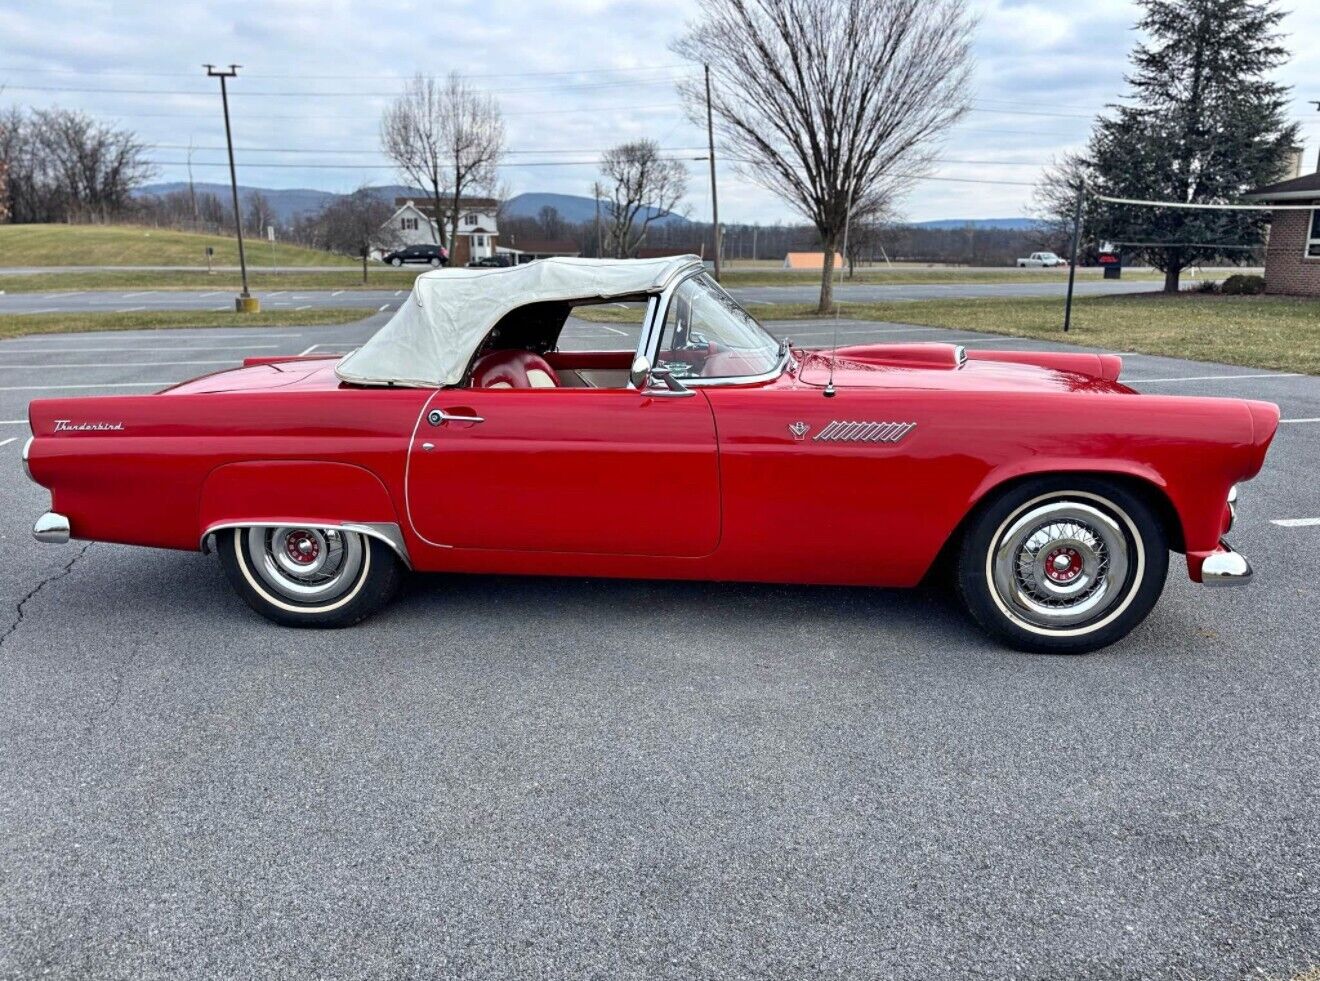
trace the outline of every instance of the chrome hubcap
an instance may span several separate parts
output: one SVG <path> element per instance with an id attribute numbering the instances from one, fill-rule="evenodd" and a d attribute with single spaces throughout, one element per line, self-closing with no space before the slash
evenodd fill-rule
<path id="1" fill-rule="evenodd" d="M 1002 602 L 1019 618 L 1039 627 L 1064 628 L 1099 619 L 1119 601 L 1128 580 L 1130 539 L 1114 518 L 1097 508 L 1079 501 L 1060 500 L 1039 505 L 1009 521 L 995 545 L 991 560 L 993 586 Z"/>
<path id="2" fill-rule="evenodd" d="M 365 547 L 360 535 L 335 529 L 322 529 L 303 527 L 252 527 L 246 531 L 248 551 L 257 573 L 266 584 L 285 598 L 302 603 L 320 603 L 333 600 L 352 588 L 362 567 Z"/>

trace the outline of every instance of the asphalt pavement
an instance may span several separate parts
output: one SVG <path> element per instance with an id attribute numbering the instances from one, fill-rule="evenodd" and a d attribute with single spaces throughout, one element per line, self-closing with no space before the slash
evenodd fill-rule
<path id="1" fill-rule="evenodd" d="M 20 469 L 26 401 L 42 395 L 141 392 L 258 354 L 347 350 L 372 333 L 389 311 L 355 325 L 32 336 L 0 343 L 0 529 L 7 559 L 0 571 L 0 769 L 0 977 L 509 977 L 1198 978 L 1284 977 L 1320 957 L 1320 526 L 1295 523 L 1320 517 L 1320 378 L 1130 355 L 1124 379 L 1145 392 L 1256 397 L 1279 402 L 1285 421 L 1261 477 L 1244 486 L 1233 543 L 1256 564 L 1256 583 L 1240 591 L 1191 585 L 1177 559 L 1160 605 L 1125 643 L 1083 658 L 1013 654 L 984 639 L 942 592 L 500 577 L 414 576 L 395 604 L 358 628 L 336 632 L 285 631 L 255 617 L 227 587 L 215 557 L 97 544 L 37 545 L 29 530 L 49 499 Z M 1055 345 L 930 328 L 840 321 L 840 340 L 951 340 L 1003 350 Z M 573 324 L 572 344 L 629 344 L 627 326 Z M 805 345 L 829 343 L 830 323 L 776 325 Z M 777 529 L 816 549 L 808 513 Z"/>

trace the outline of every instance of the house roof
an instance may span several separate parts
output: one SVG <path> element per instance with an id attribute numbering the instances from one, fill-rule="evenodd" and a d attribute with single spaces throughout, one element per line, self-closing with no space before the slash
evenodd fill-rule
<path id="1" fill-rule="evenodd" d="M 499 202 L 491 198 L 464 197 L 459 200 L 459 212 L 469 211 L 493 213 L 498 207 Z M 394 204 L 401 207 L 410 204 L 430 215 L 435 209 L 433 200 L 429 198 L 404 196 L 395 198 Z M 453 201 L 444 201 L 447 207 Z"/>
<path id="2" fill-rule="evenodd" d="M 1267 202 L 1300 199 L 1320 198 L 1320 171 L 1254 189 L 1243 196 L 1248 199 Z"/>

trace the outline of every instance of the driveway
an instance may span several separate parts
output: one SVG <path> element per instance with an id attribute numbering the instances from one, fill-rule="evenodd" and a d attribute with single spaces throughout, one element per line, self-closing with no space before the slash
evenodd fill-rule
<path id="1" fill-rule="evenodd" d="M 256 354 L 346 350 L 371 333 L 388 313 L 358 325 L 280 330 L 200 330 L 30 337 L 0 343 L 0 528 L 7 560 L 0 568 L 0 943 L 0 977 L 809 977 L 1238 978 L 1256 969 L 1282 977 L 1320 952 L 1320 525 L 1320 483 L 1320 379 L 1144 356 L 1129 357 L 1125 376 L 1142 391 L 1257 397 L 1278 401 L 1286 418 L 1263 475 L 1244 487 L 1234 542 L 1258 568 L 1251 589 L 1215 591 L 1189 584 L 1178 560 L 1155 613 L 1123 644 L 1084 658 L 1048 658 L 1005 652 L 971 629 L 943 593 L 689 583 L 443 576 L 415 577 L 395 604 L 358 629 L 322 632 L 280 630 L 255 617 L 227 587 L 214 557 L 104 545 L 38 546 L 29 529 L 49 501 L 18 466 L 27 399 L 61 393 L 142 391 Z M 842 321 L 840 340 L 952 340 L 1004 348 L 1050 346 L 964 332 Z M 784 326 L 802 344 L 828 343 L 830 324 Z M 810 515 L 785 515 L 783 529 L 811 549 Z M 601 325 L 573 325 L 578 345 Z"/>

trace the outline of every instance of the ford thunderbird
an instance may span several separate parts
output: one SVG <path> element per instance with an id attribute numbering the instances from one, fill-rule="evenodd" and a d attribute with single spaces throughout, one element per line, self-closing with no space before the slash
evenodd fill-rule
<path id="1" fill-rule="evenodd" d="M 1083 652 L 1114 643 L 1142 622 L 1160 597 L 1172 552 L 1183 555 L 1191 580 L 1209 585 L 1247 583 L 1251 565 L 1224 541 L 1234 519 L 1237 485 L 1259 473 L 1279 420 L 1277 406 L 1258 401 L 1141 395 L 1119 382 L 1121 359 L 1104 354 L 977 351 L 946 343 L 797 346 L 773 338 L 690 257 L 630 261 L 549 259 L 513 268 L 446 269 L 421 275 L 399 312 L 363 346 L 342 357 L 263 357 L 147 395 L 33 400 L 25 466 L 53 500 L 33 531 L 40 541 L 88 540 L 218 552 L 230 582 L 254 610 L 281 625 L 335 627 L 355 624 L 385 604 L 405 570 L 721 580 L 907 587 L 945 569 L 974 621 L 1005 643 L 1032 652 Z"/>

